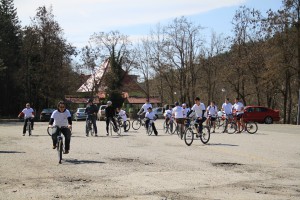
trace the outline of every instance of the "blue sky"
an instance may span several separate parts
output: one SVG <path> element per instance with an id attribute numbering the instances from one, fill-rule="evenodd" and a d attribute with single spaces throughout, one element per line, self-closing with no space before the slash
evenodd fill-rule
<path id="1" fill-rule="evenodd" d="M 113 30 L 117 30 L 135 40 L 149 34 L 151 27 L 153 30 L 158 23 L 166 24 L 177 17 L 184 16 L 196 24 L 206 28 L 204 33 L 208 36 L 213 29 L 218 34 L 230 35 L 232 28 L 231 22 L 236 10 L 242 5 L 246 5 L 248 7 L 257 9 L 264 13 L 269 9 L 276 10 L 281 7 L 281 0 L 15 0 L 14 4 L 17 9 L 18 16 L 21 21 L 22 26 L 30 25 L 30 18 L 34 17 L 36 13 L 36 9 L 40 6 L 45 6 L 48 8 L 52 6 L 55 19 L 64 30 L 65 38 L 75 46 L 79 48 L 87 44 L 90 36 L 96 32 L 108 32 Z"/>

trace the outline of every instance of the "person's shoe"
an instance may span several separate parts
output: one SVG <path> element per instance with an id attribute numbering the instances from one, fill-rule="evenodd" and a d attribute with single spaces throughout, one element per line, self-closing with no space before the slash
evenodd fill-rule
<path id="1" fill-rule="evenodd" d="M 31 134 L 28 135 L 31 136 Z"/>
<path id="2" fill-rule="evenodd" d="M 109 133 L 107 133 L 106 136 L 109 136 Z"/>
<path id="3" fill-rule="evenodd" d="M 215 133 L 215 130 L 213 130 L 212 133 Z"/>
<path id="4" fill-rule="evenodd" d="M 25 133 L 23 133 L 23 136 L 25 136 Z"/>
<path id="5" fill-rule="evenodd" d="M 87 137 L 90 135 L 86 134 L 86 138 Z"/>
<path id="6" fill-rule="evenodd" d="M 98 137 L 97 133 L 95 133 L 95 137 Z"/>
<path id="7" fill-rule="evenodd" d="M 56 149 L 56 145 L 54 145 L 53 144 L 52 149 Z"/>
<path id="8" fill-rule="evenodd" d="M 32 128 L 31 126 L 31 130 L 34 130 L 33 126 Z"/>
<path id="9" fill-rule="evenodd" d="M 64 154 L 68 154 L 69 152 L 69 150 L 65 150 Z"/>

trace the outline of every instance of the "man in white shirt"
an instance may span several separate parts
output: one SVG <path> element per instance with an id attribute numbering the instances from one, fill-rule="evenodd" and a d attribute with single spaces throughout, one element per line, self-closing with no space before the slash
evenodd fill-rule
<path id="1" fill-rule="evenodd" d="M 148 110 L 148 112 L 146 112 L 145 117 L 147 119 L 145 123 L 147 130 L 150 122 L 150 120 L 154 120 L 156 119 L 156 115 L 155 114 L 152 110 L 152 107 L 149 107 Z M 154 121 L 153 121 L 151 125 L 152 125 L 153 130 L 156 136 L 158 135 L 157 129 L 156 129 Z"/>
<path id="2" fill-rule="evenodd" d="M 60 128 L 62 134 L 64 135 L 65 139 L 65 152 L 63 153 L 67 154 L 69 153 L 71 136 L 71 132 L 70 130 L 72 126 L 72 122 L 71 115 L 68 109 L 66 109 L 65 104 L 63 101 L 60 101 L 57 106 L 57 110 L 54 111 L 51 116 L 49 123 L 49 127 L 51 128 L 54 126 L 56 126 Z M 51 148 L 55 149 L 56 148 L 58 132 L 59 130 L 58 128 L 55 133 L 52 134 L 53 147 Z"/>
<path id="3" fill-rule="evenodd" d="M 182 107 L 180 106 L 178 102 L 175 102 L 175 106 L 172 111 L 172 116 L 174 117 L 178 127 L 179 127 L 180 134 L 181 140 L 183 137 L 184 122 L 185 118 L 184 115 L 184 111 Z"/>
<path id="4" fill-rule="evenodd" d="M 31 128 L 33 131 L 34 121 L 34 112 L 33 108 L 31 108 L 29 103 L 26 103 L 26 108 L 24 108 L 18 116 L 20 119 L 20 117 L 24 117 L 23 135 L 24 136 L 25 136 L 26 130 L 27 124 L 29 120 L 31 124 Z M 30 132 L 29 135 L 31 135 Z"/>
<path id="5" fill-rule="evenodd" d="M 244 124 L 243 117 L 244 111 L 244 107 L 243 103 L 239 101 L 239 98 L 235 98 L 235 104 L 233 106 L 233 113 L 237 114 L 236 115 L 238 127 L 238 133 L 241 133 L 242 130 L 240 129 L 241 125 L 242 127 L 246 126 Z"/>
<path id="6" fill-rule="evenodd" d="M 229 101 L 229 98 L 226 98 L 224 103 L 222 105 L 222 110 L 226 115 L 226 116 L 230 117 L 231 116 L 232 118 L 232 105 Z"/>
<path id="7" fill-rule="evenodd" d="M 147 99 L 145 104 L 143 104 L 143 105 L 137 114 L 140 115 L 141 115 L 147 112 L 149 107 L 153 108 L 152 107 L 152 106 L 150 102 L 149 103 L 149 99 Z"/>
<path id="8" fill-rule="evenodd" d="M 203 106 L 201 104 L 199 96 L 198 98 L 197 96 L 194 100 L 195 104 L 194 105 L 191 109 L 192 110 L 188 113 L 188 117 L 191 113 L 191 112 L 195 112 L 196 117 L 196 121 L 199 125 L 198 129 L 198 133 L 197 135 L 198 137 L 201 132 L 202 134 L 203 127 L 202 123 L 206 120 L 206 117 L 204 117 L 205 109 L 203 111 Z"/>
<path id="9" fill-rule="evenodd" d="M 208 126 L 211 122 L 212 123 L 213 129 L 212 133 L 215 133 L 215 123 L 217 116 L 218 109 L 217 106 L 216 106 L 214 101 L 211 101 L 210 107 L 209 105 L 207 108 L 207 113 L 208 117 L 206 123 Z"/>

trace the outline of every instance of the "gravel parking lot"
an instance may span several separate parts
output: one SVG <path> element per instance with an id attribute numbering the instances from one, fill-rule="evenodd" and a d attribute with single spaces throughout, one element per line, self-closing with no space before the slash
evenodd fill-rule
<path id="1" fill-rule="evenodd" d="M 57 153 L 52 147 L 51 139 L 46 132 L 47 122 L 36 122 L 32 136 L 22 136 L 22 122 L 0 122 L 0 199 L 112 199 L 116 198 L 123 199 L 256 199 L 300 199 L 300 126 L 274 124 L 270 125 L 259 124 L 259 129 L 257 133 L 252 135 L 246 133 L 230 135 L 218 132 L 213 134 L 207 146 L 197 140 L 189 147 L 175 135 L 168 135 L 163 133 L 162 126 L 163 120 L 156 120 L 159 136 L 147 136 L 143 127 L 137 131 L 131 130 L 122 136 L 105 136 L 105 122 L 97 122 L 100 137 L 86 137 L 84 131 L 85 121 L 73 122 L 73 131 L 70 154 L 64 156 L 63 164 L 58 164 Z"/>

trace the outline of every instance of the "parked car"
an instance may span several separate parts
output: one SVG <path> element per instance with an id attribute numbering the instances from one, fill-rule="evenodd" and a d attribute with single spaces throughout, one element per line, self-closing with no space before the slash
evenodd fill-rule
<path id="1" fill-rule="evenodd" d="M 104 120 L 105 116 L 105 107 L 106 109 L 107 105 L 101 105 L 99 108 L 99 110 L 97 114 L 97 120 L 102 121 L 100 120 Z"/>
<path id="2" fill-rule="evenodd" d="M 261 123 L 271 124 L 275 121 L 279 121 L 280 119 L 279 110 L 274 110 L 266 107 L 260 106 L 246 106 L 244 110 L 244 115 L 243 117 L 245 122 L 249 121 L 253 121 Z"/>
<path id="3" fill-rule="evenodd" d="M 40 114 L 40 121 L 49 121 L 52 113 L 54 113 L 52 112 L 56 110 L 51 108 L 46 108 L 45 110 L 44 108 Z"/>
<path id="4" fill-rule="evenodd" d="M 87 108 L 77 108 L 77 110 L 73 115 L 73 119 L 77 121 L 80 120 L 86 120 L 87 116 L 85 112 L 85 109 Z"/>
<path id="5" fill-rule="evenodd" d="M 153 108 L 153 112 L 158 116 L 158 119 L 163 119 L 164 118 L 163 113 L 164 115 L 163 111 L 163 107 L 155 107 L 157 108 Z"/>

